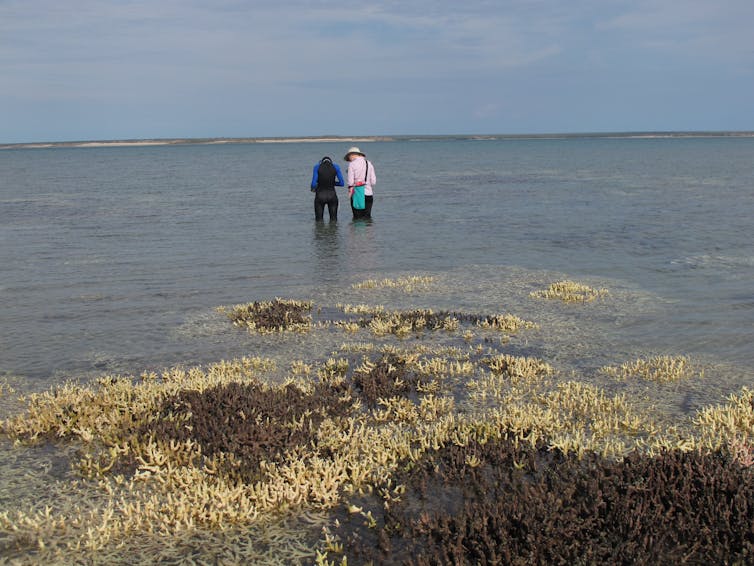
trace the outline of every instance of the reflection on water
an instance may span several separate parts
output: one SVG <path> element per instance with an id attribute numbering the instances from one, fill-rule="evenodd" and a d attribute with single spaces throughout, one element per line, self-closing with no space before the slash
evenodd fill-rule
<path id="1" fill-rule="evenodd" d="M 374 276 L 374 272 L 380 270 L 381 254 L 378 228 L 372 219 L 355 219 L 351 221 L 327 221 L 315 222 L 312 226 L 311 246 L 312 252 L 312 270 L 314 282 L 344 285 L 351 279 L 362 279 Z"/>
<path id="2" fill-rule="evenodd" d="M 349 226 L 349 237 L 347 243 L 348 257 L 353 271 L 357 273 L 366 272 L 372 272 L 378 268 L 380 263 L 376 226 L 372 218 L 361 218 L 357 219 L 353 219 Z"/>
<path id="3" fill-rule="evenodd" d="M 312 246 L 312 253 L 314 265 L 312 266 L 315 282 L 320 283 L 332 282 L 336 280 L 342 267 L 343 257 L 342 248 L 340 240 L 339 225 L 337 221 L 322 221 L 313 223 Z"/>

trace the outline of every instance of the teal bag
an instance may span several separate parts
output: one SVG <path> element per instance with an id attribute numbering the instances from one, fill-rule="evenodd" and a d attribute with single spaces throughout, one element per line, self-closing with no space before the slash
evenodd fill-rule
<path id="1" fill-rule="evenodd" d="M 365 209 L 365 185 L 358 185 L 353 187 L 354 191 L 352 197 L 352 205 L 354 209 L 361 210 Z"/>

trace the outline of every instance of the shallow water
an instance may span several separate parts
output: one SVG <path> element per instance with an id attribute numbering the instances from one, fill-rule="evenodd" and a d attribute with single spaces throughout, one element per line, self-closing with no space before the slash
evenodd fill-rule
<path id="1" fill-rule="evenodd" d="M 617 308 L 608 324 L 612 347 L 703 356 L 745 368 L 754 363 L 754 244 L 751 237 L 754 208 L 754 139 L 744 138 L 660 139 L 559 139 L 467 141 L 455 140 L 378 142 L 363 144 L 378 173 L 373 222 L 354 223 L 342 197 L 339 223 L 315 224 L 308 186 L 311 164 L 324 154 L 339 157 L 345 149 L 339 143 L 312 143 L 13 150 L 0 152 L 0 333 L 0 372 L 17 377 L 31 389 L 45 388 L 61 380 L 110 372 L 134 373 L 177 363 L 198 363 L 236 355 L 249 346 L 246 339 L 219 324 L 213 307 L 286 295 L 342 303 L 353 282 L 400 273 L 447 275 L 452 281 L 426 301 L 437 308 L 513 310 L 523 317 L 539 307 L 526 301 L 528 291 L 561 277 L 600 284 L 634 297 Z M 579 325 L 594 324 L 584 308 L 578 315 Z M 502 287 L 514 284 L 526 287 L 517 295 Z"/>
<path id="2" fill-rule="evenodd" d="M 43 389 L 67 379 L 87 379 L 105 373 L 138 373 L 178 364 L 202 363 L 251 353 L 280 357 L 282 372 L 291 359 L 321 359 L 348 337 L 337 334 L 313 337 L 254 337 L 232 327 L 214 307 L 280 296 L 311 299 L 321 308 L 347 302 L 364 302 L 396 308 L 424 307 L 486 313 L 511 312 L 541 325 L 521 352 L 542 357 L 587 379 L 600 367 L 654 354 L 687 355 L 715 368 L 700 392 L 690 389 L 682 397 L 686 409 L 717 400 L 750 381 L 754 330 L 754 248 L 750 236 L 754 205 L 753 139 L 564 139 L 536 140 L 380 142 L 364 146 L 379 173 L 373 222 L 353 222 L 343 198 L 339 223 L 313 222 L 308 165 L 323 154 L 339 155 L 339 144 L 256 144 L 221 146 L 24 150 L 0 152 L 4 174 L 2 194 L 2 354 L 0 369 L 21 391 Z M 608 300 L 577 306 L 531 299 L 528 294 L 564 277 L 611 290 Z M 351 290 L 353 282 L 417 273 L 437 279 L 429 292 Z"/>
<path id="3" fill-rule="evenodd" d="M 494 347 L 518 355 L 542 357 L 561 377 L 598 384 L 611 392 L 626 393 L 637 405 L 653 407 L 659 418 L 687 422 L 700 407 L 720 402 L 754 381 L 754 243 L 751 238 L 754 213 L 754 139 L 577 139 L 465 141 L 455 140 L 377 142 L 363 145 L 379 176 L 372 222 L 354 222 L 342 197 L 339 222 L 315 223 L 308 184 L 312 164 L 323 155 L 340 156 L 346 147 L 335 143 L 311 143 L 18 150 L 0 152 L 0 419 L 19 409 L 14 394 L 47 389 L 68 380 L 85 381 L 104 374 L 133 374 L 248 355 L 268 356 L 280 362 L 272 379 L 285 377 L 293 360 L 320 363 L 345 343 L 364 342 Z M 403 339 L 372 336 L 366 329 L 350 335 L 330 325 L 309 333 L 257 335 L 235 328 L 216 307 L 279 297 L 313 300 L 315 321 L 338 316 L 337 303 L 384 305 L 391 309 L 433 308 L 480 314 L 511 313 L 539 325 L 505 338 L 475 329 L 469 344 L 457 333 L 429 332 Z M 43 507 L 70 478 L 70 446 L 45 446 L 14 450 L 2 439 L 0 511 Z M 688 355 L 698 377 L 670 384 L 605 379 L 599 368 L 654 355 Z M 530 293 L 565 278 L 610 291 L 605 298 L 581 305 L 531 298 Z M 415 291 L 353 288 L 355 282 L 408 275 L 432 276 L 431 284 Z"/>

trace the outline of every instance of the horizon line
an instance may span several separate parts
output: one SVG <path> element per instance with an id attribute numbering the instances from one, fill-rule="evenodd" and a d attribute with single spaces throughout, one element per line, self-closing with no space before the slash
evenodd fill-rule
<path id="1" fill-rule="evenodd" d="M 349 136 L 342 135 L 292 136 L 224 137 L 189 137 L 98 139 L 86 140 L 22 142 L 0 143 L 0 149 L 27 149 L 65 147 L 81 148 L 106 147 L 185 145 L 239 144 L 250 143 L 284 143 L 379 142 L 417 140 L 473 140 L 539 139 L 590 138 L 663 138 L 686 137 L 754 137 L 754 131 L 740 130 L 715 130 L 685 131 L 659 130 L 655 131 L 574 132 L 550 133 L 486 134 L 412 134 Z"/>

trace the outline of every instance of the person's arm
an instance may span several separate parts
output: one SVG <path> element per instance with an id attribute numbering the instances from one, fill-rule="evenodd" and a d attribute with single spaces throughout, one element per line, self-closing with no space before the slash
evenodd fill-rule
<path id="1" fill-rule="evenodd" d="M 340 168 L 339 165 L 334 163 L 334 165 L 336 172 L 337 180 L 336 178 L 335 186 L 342 187 L 344 186 L 344 181 L 342 173 Z"/>
<path id="2" fill-rule="evenodd" d="M 315 190 L 317 188 L 318 180 L 318 175 L 319 163 L 316 163 L 313 168 L 313 172 L 311 184 L 311 190 Z"/>
<path id="3" fill-rule="evenodd" d="M 354 182 L 354 171 L 355 167 L 350 164 L 349 165 L 347 171 L 347 184 L 350 189 L 355 183 Z"/>
<path id="4" fill-rule="evenodd" d="M 376 184 L 376 174 L 372 163 L 370 161 L 369 166 L 369 179 L 368 183 L 372 186 Z"/>

